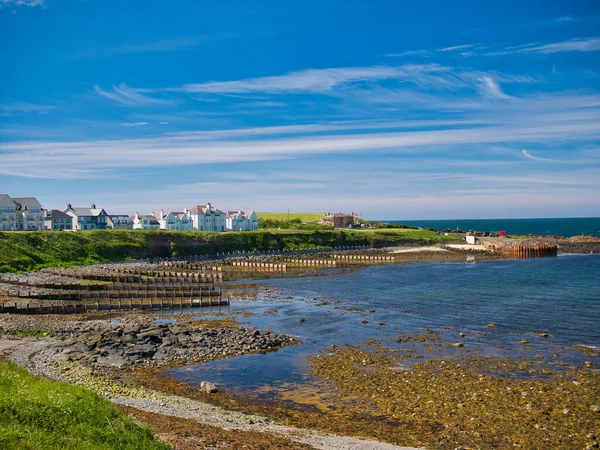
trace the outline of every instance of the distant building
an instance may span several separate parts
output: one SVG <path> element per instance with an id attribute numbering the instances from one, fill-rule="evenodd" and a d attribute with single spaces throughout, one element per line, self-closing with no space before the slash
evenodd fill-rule
<path id="1" fill-rule="evenodd" d="M 193 226 L 192 219 L 184 212 L 169 212 L 166 215 L 162 209 L 158 214 L 152 213 L 156 218 L 159 223 L 161 229 L 177 231 L 183 231 L 192 230 Z"/>
<path id="2" fill-rule="evenodd" d="M 350 228 L 356 225 L 360 225 L 360 215 L 355 213 L 347 214 L 339 212 L 341 213 L 335 213 L 333 214 L 329 213 L 323 216 L 321 222 L 324 224 L 332 226 L 335 228 Z"/>
<path id="3" fill-rule="evenodd" d="M 87 231 L 101 229 L 106 229 L 107 219 L 108 215 L 105 210 L 101 208 L 97 208 L 95 204 L 92 204 L 91 207 L 72 207 L 70 202 L 64 212 L 72 217 L 72 230 L 77 231 Z"/>
<path id="4" fill-rule="evenodd" d="M 235 211 L 228 211 L 226 217 L 226 227 L 228 231 L 254 231 L 258 230 L 258 217 L 254 210 L 237 210 Z"/>
<path id="5" fill-rule="evenodd" d="M 130 216 L 126 215 L 108 215 L 106 221 L 106 228 L 113 230 L 129 230 L 133 229 L 133 222 Z"/>
<path id="6" fill-rule="evenodd" d="M 44 226 L 44 219 L 41 205 L 35 197 L 13 197 L 12 200 L 19 205 L 17 218 L 18 230 L 41 230 Z"/>
<path id="7" fill-rule="evenodd" d="M 49 230 L 53 230 L 57 231 L 64 230 L 72 230 L 72 222 L 73 218 L 69 215 L 59 210 L 54 209 L 52 210 L 45 210 L 44 221 L 44 229 Z"/>
<path id="8" fill-rule="evenodd" d="M 35 230 L 43 229 L 44 225 L 44 219 L 41 205 L 35 197 L 11 197 L 6 194 L 0 194 L 0 231 Z"/>
<path id="9" fill-rule="evenodd" d="M 17 231 L 17 214 L 19 206 L 6 194 L 0 194 L 0 231 Z"/>
<path id="10" fill-rule="evenodd" d="M 183 211 L 191 218 L 193 229 L 201 231 L 207 231 L 222 232 L 226 231 L 226 213 L 214 207 L 209 202 L 205 205 L 196 205 L 191 208 L 187 208 Z"/>
<path id="11" fill-rule="evenodd" d="M 132 218 L 133 224 L 133 229 L 160 229 L 160 224 L 156 217 L 152 214 L 146 215 L 140 215 L 136 212 L 135 216 Z"/>

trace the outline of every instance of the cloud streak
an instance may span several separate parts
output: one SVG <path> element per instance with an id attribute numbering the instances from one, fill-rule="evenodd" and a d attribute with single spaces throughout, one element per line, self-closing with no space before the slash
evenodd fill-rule
<path id="1" fill-rule="evenodd" d="M 126 83 L 121 83 L 117 85 L 113 84 L 111 92 L 102 89 L 97 85 L 93 85 L 94 92 L 103 97 L 124 105 L 166 105 L 174 103 L 169 100 L 159 99 L 148 96 L 141 93 L 142 90 L 131 88 Z"/>

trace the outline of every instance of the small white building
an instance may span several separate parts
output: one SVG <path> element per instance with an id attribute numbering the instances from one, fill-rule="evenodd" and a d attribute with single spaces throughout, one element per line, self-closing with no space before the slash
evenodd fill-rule
<path id="1" fill-rule="evenodd" d="M 227 229 L 229 231 L 254 231 L 258 230 L 258 217 L 254 210 L 238 210 L 234 211 L 227 211 L 226 223 Z"/>
<path id="2" fill-rule="evenodd" d="M 223 232 L 227 230 L 226 225 L 226 213 L 214 207 L 209 202 L 205 205 L 196 205 L 191 208 L 186 208 L 184 211 L 192 220 L 193 229 L 201 231 L 206 231 Z"/>
<path id="3" fill-rule="evenodd" d="M 144 215 L 140 215 L 136 212 L 135 216 L 132 218 L 133 224 L 133 229 L 160 229 L 160 223 L 156 217 L 152 214 Z"/>
<path id="4" fill-rule="evenodd" d="M 466 243 L 469 244 L 474 245 L 476 242 L 476 237 L 472 235 L 468 235 L 464 238 L 466 239 Z"/>
<path id="5" fill-rule="evenodd" d="M 66 210 L 64 212 L 72 217 L 72 225 L 71 229 L 75 231 L 89 231 L 91 230 L 106 229 L 107 219 L 108 215 L 105 210 L 101 208 L 97 208 L 95 204 L 92 204 L 91 207 L 74 207 L 69 203 Z"/>

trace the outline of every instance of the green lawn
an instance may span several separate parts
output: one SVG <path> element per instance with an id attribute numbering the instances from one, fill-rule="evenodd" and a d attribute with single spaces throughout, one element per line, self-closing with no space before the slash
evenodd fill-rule
<path id="1" fill-rule="evenodd" d="M 273 212 L 260 212 L 257 213 L 259 221 L 264 220 L 282 221 L 286 222 L 289 221 L 298 220 L 305 223 L 316 223 L 320 222 L 322 217 L 324 213 L 289 212 L 289 214 L 286 212 L 281 213 Z"/>
<path id="2" fill-rule="evenodd" d="M 36 377 L 8 361 L 0 360 L 0 448 L 5 450 L 20 449 L 61 449 L 157 449 L 166 450 L 171 447 L 155 440 L 150 430 L 137 425 L 127 417 L 119 412 L 108 402 L 91 391 L 81 387 L 50 381 Z"/>

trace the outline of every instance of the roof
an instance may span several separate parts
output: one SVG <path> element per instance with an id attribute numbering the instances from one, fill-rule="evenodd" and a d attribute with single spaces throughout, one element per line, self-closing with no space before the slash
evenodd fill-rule
<path id="1" fill-rule="evenodd" d="M 14 204 L 14 200 L 8 195 L 6 194 L 0 194 L 0 201 L 7 199 L 11 200 Z"/>
<path id="2" fill-rule="evenodd" d="M 87 207 L 71 207 L 69 210 L 69 208 L 64 211 L 66 212 L 70 211 L 73 212 L 76 216 L 81 217 L 95 217 L 99 216 L 102 212 L 107 213 L 101 208 L 94 208 L 94 209 Z"/>
<path id="3" fill-rule="evenodd" d="M 151 214 L 147 214 L 149 215 L 139 215 L 139 220 L 148 219 L 151 224 L 155 224 L 158 225 L 159 223 L 155 216 Z M 153 223 L 154 222 L 156 223 Z"/>
<path id="4" fill-rule="evenodd" d="M 13 201 L 19 204 L 24 208 L 28 209 L 33 206 L 39 207 L 41 206 L 38 200 L 34 197 L 23 197 L 15 198 L 17 197 L 12 197 Z"/>
<path id="5" fill-rule="evenodd" d="M 108 215 L 108 218 L 112 219 L 110 220 L 117 219 L 129 219 L 131 220 L 130 216 L 124 214 L 118 215 L 118 214 L 116 215 Z"/>
<path id="6" fill-rule="evenodd" d="M 59 210 L 54 209 L 49 211 L 45 217 L 45 219 L 64 218 L 72 219 L 72 216 L 69 215 Z"/>
<path id="7" fill-rule="evenodd" d="M 206 214 L 208 209 L 208 205 L 196 205 L 191 208 L 190 209 L 191 214 Z M 213 213 L 218 214 L 226 214 L 224 211 L 220 210 L 215 207 L 211 205 L 211 209 L 209 210 Z"/>

